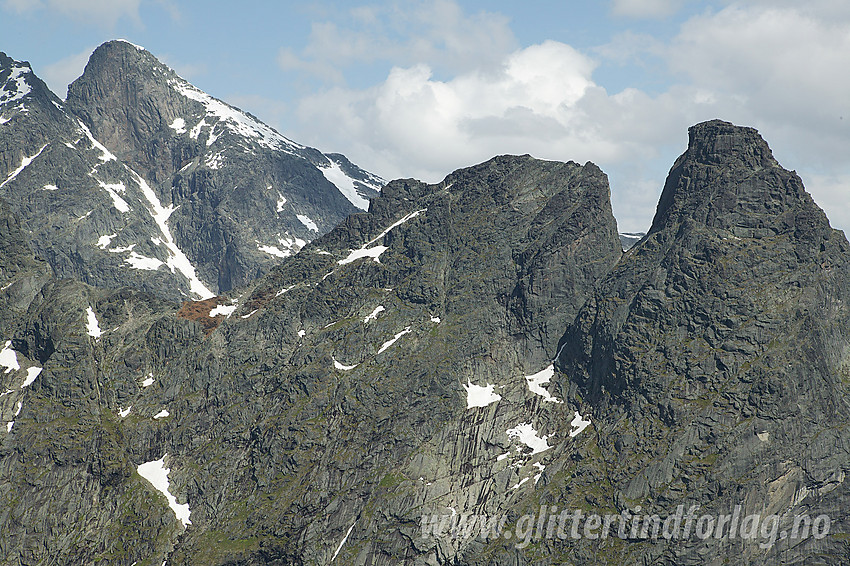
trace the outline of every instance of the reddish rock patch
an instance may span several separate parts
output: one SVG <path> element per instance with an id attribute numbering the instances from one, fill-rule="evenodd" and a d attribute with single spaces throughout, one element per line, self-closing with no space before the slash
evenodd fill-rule
<path id="1" fill-rule="evenodd" d="M 185 301 L 177 312 L 175 316 L 182 318 L 199 322 L 202 325 L 205 336 L 209 336 L 221 323 L 225 317 L 224 315 L 218 315 L 214 317 L 209 316 L 210 311 L 220 304 L 224 303 L 228 300 L 224 297 L 215 297 L 200 301 Z"/>

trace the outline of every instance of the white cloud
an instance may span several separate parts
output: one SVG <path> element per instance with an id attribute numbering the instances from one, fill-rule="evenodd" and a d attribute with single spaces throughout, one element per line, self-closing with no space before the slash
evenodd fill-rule
<path id="1" fill-rule="evenodd" d="M 611 4 L 611 11 L 613 15 L 634 18 L 661 18 L 669 16 L 673 14 L 679 10 L 684 0 L 613 0 Z"/>
<path id="2" fill-rule="evenodd" d="M 361 148 L 394 176 L 416 174 L 432 180 L 442 177 L 452 167 L 467 165 L 505 151 L 560 153 L 550 144 L 570 145 L 576 150 L 590 140 L 580 132 L 569 132 L 576 104 L 593 85 L 590 76 L 595 63 L 566 44 L 551 41 L 514 52 L 506 58 L 498 72 L 473 71 L 461 74 L 448 81 L 434 80 L 430 67 L 423 65 L 393 69 L 382 84 L 364 91 L 336 88 L 302 100 L 299 117 L 309 127 L 304 133 L 308 138 L 311 131 L 326 142 L 338 131 L 336 142 L 348 145 L 346 140 L 362 140 L 369 146 Z"/>
<path id="3" fill-rule="evenodd" d="M 285 71 L 299 71 L 336 84 L 343 84 L 345 80 L 343 69 L 354 63 L 388 62 L 393 65 L 410 66 L 427 62 L 432 69 L 454 73 L 477 69 L 484 69 L 498 64 L 505 55 L 515 49 L 517 44 L 505 16 L 484 11 L 468 15 L 454 0 L 421 0 L 400 5 L 392 2 L 354 8 L 340 17 L 340 21 L 323 21 L 312 24 L 309 43 L 299 52 L 283 47 L 278 54 L 278 65 Z"/>
<path id="4" fill-rule="evenodd" d="M 756 0 L 747 5 L 732 5 L 718 12 L 697 16 L 685 23 L 669 47 L 668 58 L 671 69 L 688 78 L 690 88 L 701 90 L 716 115 L 740 123 L 757 127 L 770 144 L 777 158 L 785 167 L 808 172 L 802 178 L 820 205 L 825 209 L 835 227 L 850 229 L 850 215 L 847 210 L 850 170 L 846 157 L 850 152 L 850 76 L 846 71 L 850 66 L 850 7 L 845 3 L 817 1 L 810 4 L 769 3 Z"/>
<path id="5" fill-rule="evenodd" d="M 819 206 L 825 210 L 832 226 L 845 231 L 845 235 L 850 238 L 850 170 L 840 174 L 832 174 L 826 175 L 800 170 L 799 173 L 805 186 Z"/>
<path id="6" fill-rule="evenodd" d="M 39 76 L 43 79 L 54 93 L 61 98 L 64 99 L 67 93 L 67 89 L 68 85 L 81 75 L 91 54 L 96 47 L 91 46 L 76 54 L 71 55 L 53 63 L 47 65 L 42 69 L 38 71 Z"/>

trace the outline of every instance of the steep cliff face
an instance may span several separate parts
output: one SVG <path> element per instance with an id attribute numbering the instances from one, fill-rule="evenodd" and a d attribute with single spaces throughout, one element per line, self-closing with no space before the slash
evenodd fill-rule
<path id="1" fill-rule="evenodd" d="M 351 164 L 343 155 L 327 155 L 288 139 L 252 116 L 210 96 L 183 80 L 146 50 L 123 41 L 111 41 L 94 51 L 83 75 L 69 86 L 67 105 L 89 127 L 96 138 L 150 183 L 163 205 L 175 208 L 169 219 L 177 242 L 196 263 L 201 278 L 221 293 L 254 280 L 276 262 L 339 223 L 346 215 L 368 207 L 368 201 L 385 182 Z"/>
<path id="2" fill-rule="evenodd" d="M 326 232 L 349 214 L 366 207 L 384 181 L 354 166 L 341 154 L 325 154 L 291 141 L 254 118 L 203 93 L 173 73 L 148 52 L 123 41 L 106 43 L 95 51 L 84 75 L 73 84 L 65 104 L 48 89 L 27 64 L 0 55 L 0 196 L 25 225 L 28 242 L 36 254 L 48 262 L 56 275 L 104 288 L 128 286 L 172 299 L 206 298 L 252 281 L 314 238 Z"/>
<path id="3" fill-rule="evenodd" d="M 174 298 L 213 294 L 198 278 L 190 261 L 176 244 L 167 222 L 168 212 L 143 178 L 120 161 L 93 137 L 89 129 L 67 109 L 32 72 L 28 64 L 11 60 L 3 55 L 0 59 L 0 78 L 5 95 L 0 102 L 0 193 L 6 210 L 19 218 L 24 228 L 25 241 L 37 256 L 46 260 L 57 277 L 75 279 L 89 284 L 112 288 L 128 285 Z"/>
<path id="4" fill-rule="evenodd" d="M 607 482 L 602 500 L 615 512 L 640 505 L 646 513 L 673 513 L 679 504 L 701 504 L 704 513 L 728 514 L 740 503 L 743 513 L 781 514 L 781 530 L 791 532 L 795 515 L 830 515 L 833 533 L 847 532 L 847 442 L 848 397 L 850 257 L 844 234 L 831 229 L 823 212 L 814 204 L 797 175 L 780 167 L 757 131 L 714 120 L 691 127 L 689 148 L 672 167 L 649 235 L 623 257 L 565 335 L 559 363 L 564 379 L 592 409 L 599 453 L 590 467 L 598 480 Z M 728 560 L 750 564 L 803 564 L 818 560 L 835 564 L 847 559 L 847 548 L 839 535 L 817 540 L 782 540 L 765 549 L 766 540 L 719 540 L 632 544 L 600 551 L 583 546 L 585 562 L 609 560 L 618 555 L 627 563 L 721 564 Z"/>

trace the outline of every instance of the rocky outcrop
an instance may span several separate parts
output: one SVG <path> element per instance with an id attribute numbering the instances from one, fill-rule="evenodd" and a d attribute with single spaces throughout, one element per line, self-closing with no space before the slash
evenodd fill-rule
<path id="1" fill-rule="evenodd" d="M 689 147 L 671 169 L 650 232 L 605 278 L 563 340 L 561 388 L 570 387 L 593 411 L 598 455 L 582 465 L 596 481 L 605 482 L 597 504 L 618 511 L 642 506 L 644 513 L 673 513 L 678 505 L 702 505 L 701 513 L 730 514 L 741 504 L 742 514 L 781 515 L 780 532 L 791 533 L 796 515 L 832 517 L 832 533 L 846 532 L 848 492 L 843 480 L 847 470 L 848 369 L 850 332 L 847 304 L 850 287 L 850 250 L 843 234 L 830 228 L 827 218 L 805 191 L 799 176 L 780 167 L 757 131 L 714 120 L 691 127 Z M 847 559 L 847 548 L 840 535 L 816 540 L 719 539 L 631 543 L 603 551 L 579 544 L 586 564 L 620 556 L 624 563 L 719 564 L 729 561 L 750 564 L 778 564 L 841 563 Z"/>

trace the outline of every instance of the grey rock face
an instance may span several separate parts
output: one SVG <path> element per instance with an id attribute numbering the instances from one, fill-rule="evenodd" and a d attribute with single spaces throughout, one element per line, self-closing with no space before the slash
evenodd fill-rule
<path id="1" fill-rule="evenodd" d="M 847 472 L 848 364 L 850 333 L 847 305 L 850 276 L 848 245 L 843 233 L 831 229 L 823 212 L 814 204 L 797 175 L 781 168 L 757 131 L 714 120 L 691 127 L 689 148 L 671 168 L 649 236 L 623 257 L 567 332 L 559 361 L 564 378 L 593 410 L 599 454 L 586 465 L 592 477 L 607 484 L 601 498 L 616 512 L 641 505 L 646 513 L 673 513 L 678 505 L 702 504 L 702 513 L 729 514 L 740 504 L 743 514 L 780 515 L 782 529 L 790 534 L 796 515 L 831 516 L 833 532 L 846 532 L 848 496 L 844 478 Z M 579 544 L 586 564 L 621 555 L 624 563 L 703 564 L 741 563 L 752 564 L 839 564 L 847 560 L 847 547 L 839 536 L 777 541 L 731 539 L 613 545 L 606 552 Z"/>
<path id="2" fill-rule="evenodd" d="M 359 209 L 364 209 L 385 182 L 351 164 L 343 155 L 328 155 L 291 141 L 252 116 L 207 95 L 178 76 L 148 52 L 124 41 L 111 41 L 94 51 L 83 75 L 69 86 L 67 106 L 90 127 L 95 137 L 150 183 L 163 205 L 175 208 L 169 219 L 177 243 L 196 264 L 201 278 L 221 293 L 249 282 L 268 270 L 280 257 L 291 254 Z"/>
<path id="3" fill-rule="evenodd" d="M 0 195 L 9 211 L 19 217 L 25 230 L 26 242 L 37 256 L 46 260 L 56 275 L 106 287 L 127 285 L 173 297 L 191 294 L 189 281 L 183 273 L 157 268 L 175 255 L 166 244 L 167 239 L 154 217 L 153 205 L 143 189 L 146 184 L 140 176 L 120 162 L 99 143 L 79 120 L 66 111 L 60 100 L 34 75 L 28 65 L 1 56 L 0 80 L 5 77 L 4 92 L 16 94 L 2 98 L 0 110 Z"/>
<path id="4" fill-rule="evenodd" d="M 68 388 L 88 401 L 69 403 L 68 411 L 76 415 L 100 414 L 99 421 L 83 421 L 76 435 L 88 439 L 108 422 L 117 454 L 94 447 L 86 456 L 107 472 L 109 493 L 97 492 L 102 505 L 117 506 L 128 497 L 156 497 L 133 471 L 133 466 L 167 455 L 172 494 L 190 505 L 192 525 L 184 532 L 163 501 L 153 511 L 140 501 L 123 521 L 138 513 L 147 543 L 136 545 L 127 529 L 80 519 L 98 533 L 92 541 L 70 547 L 65 540 L 48 540 L 43 555 L 23 543 L 29 521 L 7 522 L 10 556 L 66 556 L 95 561 L 109 555 L 115 564 L 145 559 L 190 564 L 326 563 L 354 522 L 338 560 L 350 562 L 460 554 L 449 542 L 418 541 L 421 509 L 446 510 L 448 506 L 471 506 L 476 498 L 487 496 L 493 512 L 505 508 L 520 493 L 509 485 L 529 483 L 540 457 L 518 452 L 507 461 L 496 456 L 524 445 L 504 432 L 529 420 L 553 445 L 570 443 L 557 428 L 572 416 L 564 403 L 545 402 L 529 389 L 525 377 L 549 366 L 562 331 L 591 293 L 592 283 L 609 270 L 621 255 L 604 174 L 591 164 L 542 162 L 527 157 L 503 157 L 454 173 L 435 186 L 407 179 L 390 183 L 366 214 L 353 215 L 252 286 L 216 303 L 234 309 L 205 340 L 201 324 L 139 305 L 140 299 L 107 295 L 90 303 L 104 327 L 118 329 L 79 345 L 92 359 L 91 377 Z M 94 472 L 49 466 L 50 489 L 92 482 Z M 494 384 L 503 400 L 485 407 L 467 409 L 467 386 Z M 22 412 L 4 444 L 13 451 L 31 425 Z M 43 448 L 61 461 L 69 450 L 59 433 Z M 75 503 L 74 513 L 106 519 L 85 496 Z M 27 489 L 22 474 L 9 462 L 10 489 Z M 30 353 L 28 331 L 20 330 L 13 342 Z M 57 326 L 83 329 L 77 317 Z M 91 382 L 110 382 L 99 397 Z M 154 385 L 141 388 L 149 372 Z M 170 416 L 153 419 L 165 407 Z"/>
<path id="5" fill-rule="evenodd" d="M 0 55 L 0 196 L 23 221 L 32 250 L 47 261 L 58 277 L 69 277 L 103 288 L 130 286 L 173 299 L 208 297 L 249 282 L 351 213 L 365 206 L 383 182 L 337 154 L 326 155 L 291 141 L 250 116 L 206 95 L 175 75 L 148 52 L 122 41 L 106 43 L 95 51 L 84 75 L 71 86 L 67 103 L 61 102 L 25 64 Z M 185 124 L 177 128 L 178 113 Z"/>

